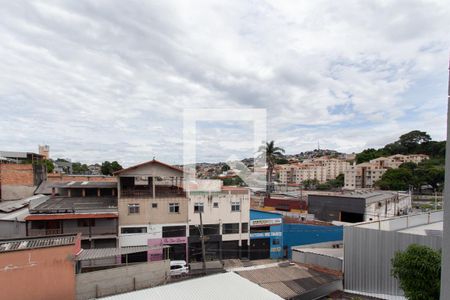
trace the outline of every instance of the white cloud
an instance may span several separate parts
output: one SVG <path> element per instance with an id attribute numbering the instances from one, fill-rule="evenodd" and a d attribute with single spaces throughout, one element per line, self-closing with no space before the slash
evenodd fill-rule
<path id="1" fill-rule="evenodd" d="M 342 151 L 358 151 L 369 146 L 380 146 L 410 129 L 427 130 L 437 139 L 443 139 L 445 131 L 445 99 L 449 42 L 450 7 L 446 1 L 276 1 L 263 2 L 224 1 L 166 1 L 162 2 L 116 1 L 4 2 L 0 15 L 0 149 L 35 150 L 38 143 L 49 143 L 53 156 L 63 156 L 87 162 L 114 159 L 129 164 L 156 157 L 174 163 L 181 162 L 182 153 L 182 109 L 187 108 L 264 108 L 268 109 L 269 137 L 278 141 L 291 153 L 313 149 L 320 139 L 322 147 L 337 148 Z M 209 159 L 231 155 L 211 148 L 206 148 Z M 232 147 L 228 140 L 221 144 L 226 152 Z M 426 86 L 427 94 L 413 93 Z M 241 136 L 232 134 L 238 143 Z"/>

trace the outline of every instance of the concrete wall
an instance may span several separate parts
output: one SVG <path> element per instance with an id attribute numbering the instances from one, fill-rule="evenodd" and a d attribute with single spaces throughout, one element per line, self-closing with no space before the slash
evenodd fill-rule
<path id="1" fill-rule="evenodd" d="M 146 224 L 157 224 L 180 223 L 186 223 L 188 218 L 188 207 L 187 198 L 182 197 L 164 198 L 156 198 L 154 199 L 150 197 L 141 198 L 127 197 L 120 197 L 118 201 L 119 221 L 121 225 Z M 128 214 L 128 204 L 140 204 L 140 212 L 137 214 Z M 169 213 L 169 203 L 179 203 L 179 213 Z M 158 207 L 153 208 L 151 203 L 156 203 Z"/>
<path id="2" fill-rule="evenodd" d="M 17 221 L 11 220 L 0 220 L 0 238 L 6 238 L 4 239 L 10 238 L 25 237 L 26 235 L 26 222 Z"/>
<path id="3" fill-rule="evenodd" d="M 13 300 L 31 299 L 36 300 L 44 300 L 75 299 L 75 270 L 72 258 L 74 250 L 74 245 L 69 246 L 53 247 L 28 250 L 13 251 L 0 253 L 0 272 L 1 294 L 0 298 L 4 299 Z"/>
<path id="4" fill-rule="evenodd" d="M 155 262 L 143 263 L 93 272 L 78 274 L 76 276 L 76 299 L 81 300 L 107 296 L 155 286 L 165 283 L 169 276 L 170 263 L 169 260 L 164 260 Z"/>
<path id="5" fill-rule="evenodd" d="M 299 263 L 318 266 L 322 267 L 326 269 L 333 270 L 341 272 L 343 271 L 343 259 L 335 257 L 314 253 L 304 252 L 300 249 L 293 249 L 292 254 L 292 261 Z"/>

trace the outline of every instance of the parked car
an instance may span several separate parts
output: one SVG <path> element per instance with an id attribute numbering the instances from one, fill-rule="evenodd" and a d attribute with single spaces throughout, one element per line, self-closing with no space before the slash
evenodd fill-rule
<path id="1" fill-rule="evenodd" d="M 187 261 L 181 260 L 173 260 L 175 261 L 170 261 L 170 275 L 172 276 L 181 275 L 185 275 L 189 273 L 189 267 L 186 262 Z"/>

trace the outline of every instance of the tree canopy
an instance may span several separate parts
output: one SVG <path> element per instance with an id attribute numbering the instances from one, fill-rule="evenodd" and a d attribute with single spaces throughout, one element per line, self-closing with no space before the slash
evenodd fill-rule
<path id="1" fill-rule="evenodd" d="M 123 168 L 117 161 L 109 162 L 110 161 L 106 161 L 102 163 L 101 168 L 101 173 L 104 175 L 113 175 L 114 172 L 124 169 Z"/>
<path id="2" fill-rule="evenodd" d="M 412 300 L 426 300 L 439 299 L 440 293 L 441 256 L 441 253 L 423 245 L 411 244 L 405 251 L 396 253 L 392 260 L 392 268 L 391 272 L 393 276 L 399 280 L 399 284 L 407 299 Z"/>
<path id="3" fill-rule="evenodd" d="M 390 169 L 385 172 L 379 181 L 376 182 L 376 186 L 384 190 L 408 190 L 410 186 L 411 186 L 420 191 L 423 185 L 430 185 L 434 190 L 439 191 L 443 189 L 445 169 L 441 159 L 429 159 L 417 164 L 410 162 L 402 164 L 398 169 Z"/>
<path id="4" fill-rule="evenodd" d="M 362 152 L 356 155 L 356 161 L 358 164 L 364 162 L 383 156 L 387 156 L 397 154 L 418 154 L 416 153 L 426 154 L 433 158 L 445 158 L 445 141 L 432 141 L 430 135 L 423 131 L 415 130 L 402 135 L 401 135 L 397 141 L 386 145 L 382 148 L 378 149 L 371 148 L 363 150 Z"/>

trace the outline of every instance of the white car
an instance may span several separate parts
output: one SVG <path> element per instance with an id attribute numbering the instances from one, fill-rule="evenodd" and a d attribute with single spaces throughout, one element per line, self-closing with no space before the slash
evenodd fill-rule
<path id="1" fill-rule="evenodd" d="M 185 260 L 174 260 L 174 261 L 170 261 L 170 275 L 173 276 L 180 275 L 184 275 L 189 273 L 189 268 Z"/>

